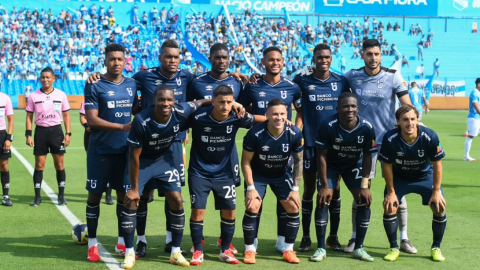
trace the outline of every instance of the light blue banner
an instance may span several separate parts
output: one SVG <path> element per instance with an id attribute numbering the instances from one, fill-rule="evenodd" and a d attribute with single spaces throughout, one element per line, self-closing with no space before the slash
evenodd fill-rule
<path id="1" fill-rule="evenodd" d="M 449 16 L 470 17 L 480 17 L 480 0 L 443 0 L 439 1 L 438 16 Z"/>
<path id="2" fill-rule="evenodd" d="M 390 15 L 411 16 L 437 16 L 438 0 L 316 0 L 315 5 L 315 13 L 320 14 L 356 15 L 381 15 L 386 16 Z M 449 0 L 441 0 L 446 2 Z"/>
<path id="3" fill-rule="evenodd" d="M 264 14 L 284 14 L 284 9 L 291 14 L 298 14 L 313 15 L 314 11 L 314 0 L 249 0 L 211 0 L 210 4 L 219 5 L 225 5 L 229 6 L 231 12 L 234 13 L 248 9 L 253 12 L 254 11 Z"/>

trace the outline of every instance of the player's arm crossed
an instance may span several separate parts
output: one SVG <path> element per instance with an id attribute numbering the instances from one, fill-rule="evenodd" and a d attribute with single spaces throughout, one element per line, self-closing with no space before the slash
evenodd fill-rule
<path id="1" fill-rule="evenodd" d="M 241 162 L 241 166 L 243 175 L 247 186 L 247 191 L 245 197 L 245 208 L 252 210 L 257 210 L 253 212 L 258 212 L 261 205 L 262 199 L 259 194 L 257 190 L 255 189 L 253 175 L 251 166 L 251 162 L 254 156 L 255 152 L 251 152 L 243 150 Z"/>

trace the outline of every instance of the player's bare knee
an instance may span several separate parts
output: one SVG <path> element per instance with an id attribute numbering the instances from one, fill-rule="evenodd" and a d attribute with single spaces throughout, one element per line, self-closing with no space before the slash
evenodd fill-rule
<path id="1" fill-rule="evenodd" d="M 297 213 L 299 212 L 299 208 L 297 206 L 293 201 L 288 201 L 290 202 L 282 203 L 282 204 L 285 210 L 288 214 L 292 214 Z"/>
<path id="2" fill-rule="evenodd" d="M 246 211 L 253 213 L 255 213 L 255 214 L 259 212 L 260 211 L 261 203 L 260 201 L 256 200 L 250 205 L 251 206 L 246 207 Z"/>
<path id="3" fill-rule="evenodd" d="M 137 203 L 133 201 L 127 204 L 125 204 L 125 207 L 130 210 L 137 210 L 138 206 L 137 208 Z"/>
<path id="4" fill-rule="evenodd" d="M 443 217 L 447 214 L 446 213 L 445 209 L 439 209 L 441 210 L 437 211 L 435 204 L 431 204 L 430 208 L 431 208 L 432 211 L 434 216 L 439 217 Z"/>
<path id="5" fill-rule="evenodd" d="M 179 211 L 179 210 L 183 209 L 183 200 L 181 196 L 179 195 L 177 196 L 168 196 L 167 198 L 169 206 L 171 210 Z"/>
<path id="6" fill-rule="evenodd" d="M 222 211 L 221 209 L 221 217 L 225 219 L 234 220 L 235 218 L 235 210 L 227 210 L 223 209 Z"/>
<path id="7" fill-rule="evenodd" d="M 389 215 L 396 215 L 397 213 L 398 208 L 394 206 L 394 207 L 389 208 L 391 209 L 387 209 L 384 205 L 384 214 Z"/>
<path id="8" fill-rule="evenodd" d="M 64 170 L 64 165 L 63 161 L 60 163 L 61 162 L 57 163 L 55 162 L 54 164 L 55 170 L 59 171 Z"/>
<path id="9" fill-rule="evenodd" d="M 87 198 L 88 203 L 93 204 L 99 204 L 101 200 L 102 196 L 102 193 L 93 193 L 89 192 L 88 195 L 88 200 Z"/>
<path id="10" fill-rule="evenodd" d="M 194 221 L 202 221 L 204 219 L 205 209 L 192 209 L 191 213 L 191 217 L 190 219 Z"/>
<path id="11" fill-rule="evenodd" d="M 7 172 L 9 171 L 8 160 L 4 159 L 6 160 L 1 160 L 0 158 L 0 171 L 3 172 Z"/>

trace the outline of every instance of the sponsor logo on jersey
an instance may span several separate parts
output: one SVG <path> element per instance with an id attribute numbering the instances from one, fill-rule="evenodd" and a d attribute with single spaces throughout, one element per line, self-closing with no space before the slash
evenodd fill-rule
<path id="1" fill-rule="evenodd" d="M 123 115 L 123 113 L 121 112 L 116 112 L 115 115 L 115 117 L 119 118 L 117 117 L 122 117 Z"/>
<path id="2" fill-rule="evenodd" d="M 372 140 L 372 148 L 376 148 L 378 146 L 375 140 Z"/>
<path id="3" fill-rule="evenodd" d="M 341 143 L 343 141 L 342 138 L 335 138 L 335 142 L 337 143 Z"/>
<path id="4" fill-rule="evenodd" d="M 437 153 L 439 153 L 443 152 L 443 149 L 440 143 L 439 144 L 437 147 Z"/>
<path id="5" fill-rule="evenodd" d="M 176 78 L 176 82 L 178 86 L 181 86 L 182 85 L 182 81 L 181 78 L 177 77 L 179 78 Z"/>
<path id="6" fill-rule="evenodd" d="M 310 90 L 315 90 L 316 89 L 315 85 L 309 85 L 308 88 Z"/>
<path id="7" fill-rule="evenodd" d="M 161 85 L 162 84 L 162 80 L 155 80 L 155 84 L 157 85 Z"/>
<path id="8" fill-rule="evenodd" d="M 364 82 L 361 80 L 357 80 L 356 83 L 358 85 L 360 85 Z"/>
<path id="9" fill-rule="evenodd" d="M 363 143 L 364 139 L 364 136 L 357 136 L 358 138 L 358 143 L 361 143 L 359 144 Z"/>
<path id="10" fill-rule="evenodd" d="M 318 105 L 316 106 L 316 110 L 323 110 L 324 108 L 324 106 Z"/>
<path id="11" fill-rule="evenodd" d="M 282 151 L 284 152 L 288 152 L 289 148 L 289 144 L 282 144 Z"/>
<path id="12" fill-rule="evenodd" d="M 215 147 L 207 147 L 207 150 L 211 152 L 215 151 Z"/>
<path id="13" fill-rule="evenodd" d="M 155 139 L 156 138 L 158 138 L 159 134 L 155 133 L 150 136 Z"/>
<path id="14" fill-rule="evenodd" d="M 266 93 L 264 92 L 260 92 L 259 95 L 261 97 L 265 97 L 266 95 Z"/>
<path id="15" fill-rule="evenodd" d="M 340 150 L 340 146 L 338 145 L 333 145 L 333 149 L 338 150 Z"/>
<path id="16" fill-rule="evenodd" d="M 281 93 L 281 97 L 282 99 L 286 99 L 287 97 L 287 91 L 280 91 Z"/>
<path id="17" fill-rule="evenodd" d="M 332 92 L 333 91 L 337 91 L 338 88 L 337 83 L 331 83 Z"/>
<path id="18" fill-rule="evenodd" d="M 265 102 L 263 101 L 258 101 L 257 104 L 259 108 L 265 108 Z"/>
<path id="19" fill-rule="evenodd" d="M 397 152 L 397 156 L 400 157 L 404 156 L 404 153 L 402 152 Z"/>
<path id="20" fill-rule="evenodd" d="M 208 91 L 212 91 L 213 89 L 213 87 L 209 85 L 207 86 L 206 86 L 205 90 Z"/>
<path id="21" fill-rule="evenodd" d="M 226 127 L 226 130 L 227 134 L 231 133 L 233 129 L 233 125 L 230 125 Z"/>
<path id="22" fill-rule="evenodd" d="M 424 150 L 418 150 L 418 155 L 419 157 L 423 157 L 424 155 Z"/>
<path id="23" fill-rule="evenodd" d="M 265 164 L 265 167 L 270 168 L 272 168 L 274 166 L 270 164 Z"/>
<path id="24" fill-rule="evenodd" d="M 312 102 L 316 101 L 316 96 L 314 95 L 309 95 L 309 101 L 313 101 Z"/>
<path id="25" fill-rule="evenodd" d="M 347 155 L 342 153 L 338 153 L 338 156 L 342 157 L 346 157 Z"/>
<path id="26" fill-rule="evenodd" d="M 211 127 L 205 127 L 204 130 L 204 132 L 211 132 Z"/>
<path id="27" fill-rule="evenodd" d="M 260 159 L 265 161 L 266 159 L 266 155 L 261 155 L 260 153 L 259 157 Z"/>
<path id="28" fill-rule="evenodd" d="M 399 159 L 395 159 L 396 163 L 401 164 L 403 163 L 402 160 Z"/>
<path id="29" fill-rule="evenodd" d="M 382 87 L 383 89 L 384 81 L 385 80 L 378 80 L 377 83 L 377 88 L 381 89 Z"/>
<path id="30" fill-rule="evenodd" d="M 107 103 L 107 107 L 110 108 L 115 108 L 115 101 L 108 101 Z"/>
<path id="31" fill-rule="evenodd" d="M 115 92 L 114 94 L 114 91 L 109 91 L 107 92 L 109 96 L 114 96 Z"/>
<path id="32" fill-rule="evenodd" d="M 264 151 L 269 151 L 269 146 L 263 146 L 262 149 Z"/>
<path id="33" fill-rule="evenodd" d="M 201 141 L 204 142 L 208 143 L 209 141 L 209 140 L 208 136 L 201 136 Z"/>
<path id="34" fill-rule="evenodd" d="M 157 143 L 157 141 L 149 141 L 149 145 L 156 145 Z"/>
<path id="35" fill-rule="evenodd" d="M 126 88 L 127 91 L 130 96 L 133 96 L 133 93 L 132 88 Z"/>

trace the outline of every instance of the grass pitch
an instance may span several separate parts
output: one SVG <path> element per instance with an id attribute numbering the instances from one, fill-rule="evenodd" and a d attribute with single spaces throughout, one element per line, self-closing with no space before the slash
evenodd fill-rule
<path id="1" fill-rule="evenodd" d="M 392 263 L 383 261 L 388 245 L 382 222 L 382 203 L 384 184 L 383 178 L 378 177 L 372 181 L 373 204 L 370 225 L 365 241 L 365 249 L 376 259 L 372 264 L 352 259 L 349 254 L 327 250 L 327 259 L 320 264 L 307 261 L 313 253 L 297 253 L 302 262 L 298 265 L 287 265 L 273 250 L 276 239 L 276 216 L 273 192 L 267 192 L 260 226 L 257 265 L 246 265 L 228 266 L 217 259 L 219 251 L 216 244 L 220 229 L 220 218 L 210 197 L 204 224 L 205 246 L 205 261 L 201 267 L 210 269 L 235 268 L 278 269 L 286 268 L 299 269 L 317 269 L 321 267 L 333 269 L 423 269 L 479 269 L 476 259 L 480 237 L 479 223 L 480 215 L 478 204 L 480 166 L 479 162 L 464 162 L 463 158 L 467 111 L 433 111 L 424 116 L 424 123 L 437 132 L 447 157 L 443 160 L 443 189 L 447 203 L 448 224 L 441 251 L 447 259 L 445 263 L 436 263 L 430 260 L 430 247 L 432 240 L 431 223 L 432 215 L 430 209 L 421 205 L 421 197 L 417 195 L 407 195 L 409 213 L 408 232 L 410 240 L 418 250 L 418 255 L 401 254 L 398 260 Z M 32 178 L 17 157 L 10 159 L 11 183 L 10 196 L 15 206 L 9 208 L 0 206 L 0 269 L 108 269 L 104 263 L 91 263 L 86 260 L 87 247 L 74 244 L 70 236 L 72 226 L 60 213 L 44 193 L 41 207 L 29 207 L 34 195 Z M 71 110 L 73 138 L 65 156 L 65 164 L 67 177 L 66 196 L 68 207 L 80 220 L 85 220 L 86 194 L 86 157 L 83 147 L 83 129 L 78 120 L 78 111 Z M 156 197 L 155 202 L 150 204 L 147 228 L 148 252 L 146 258 L 138 260 L 134 269 L 177 268 L 168 263 L 169 254 L 163 252 L 165 237 L 164 199 Z M 113 256 L 120 262 L 124 259 L 114 254 L 117 231 L 115 207 L 102 203 L 98 232 L 98 239 Z M 13 145 L 33 166 L 34 162 L 33 150 L 25 145 L 24 133 L 25 127 L 25 111 L 15 110 L 15 140 Z M 342 207 L 339 237 L 341 244 L 346 245 L 351 233 L 351 195 L 342 184 Z M 243 186 L 237 190 L 237 223 L 234 244 L 239 251 L 238 258 L 242 260 L 244 248 L 241 222 L 244 213 Z M 190 212 L 188 189 L 183 188 L 187 221 L 182 246 L 186 251 L 192 247 L 188 220 Z M 44 179 L 57 192 L 53 160 L 48 156 Z M 474 139 L 471 156 L 480 159 L 480 139 Z M 245 131 L 241 130 L 237 136 L 237 146 L 241 151 L 241 144 Z M 311 235 L 314 242 L 312 249 L 316 248 L 315 231 L 312 221 Z M 302 233 L 300 229 L 295 248 L 299 245 Z"/>

